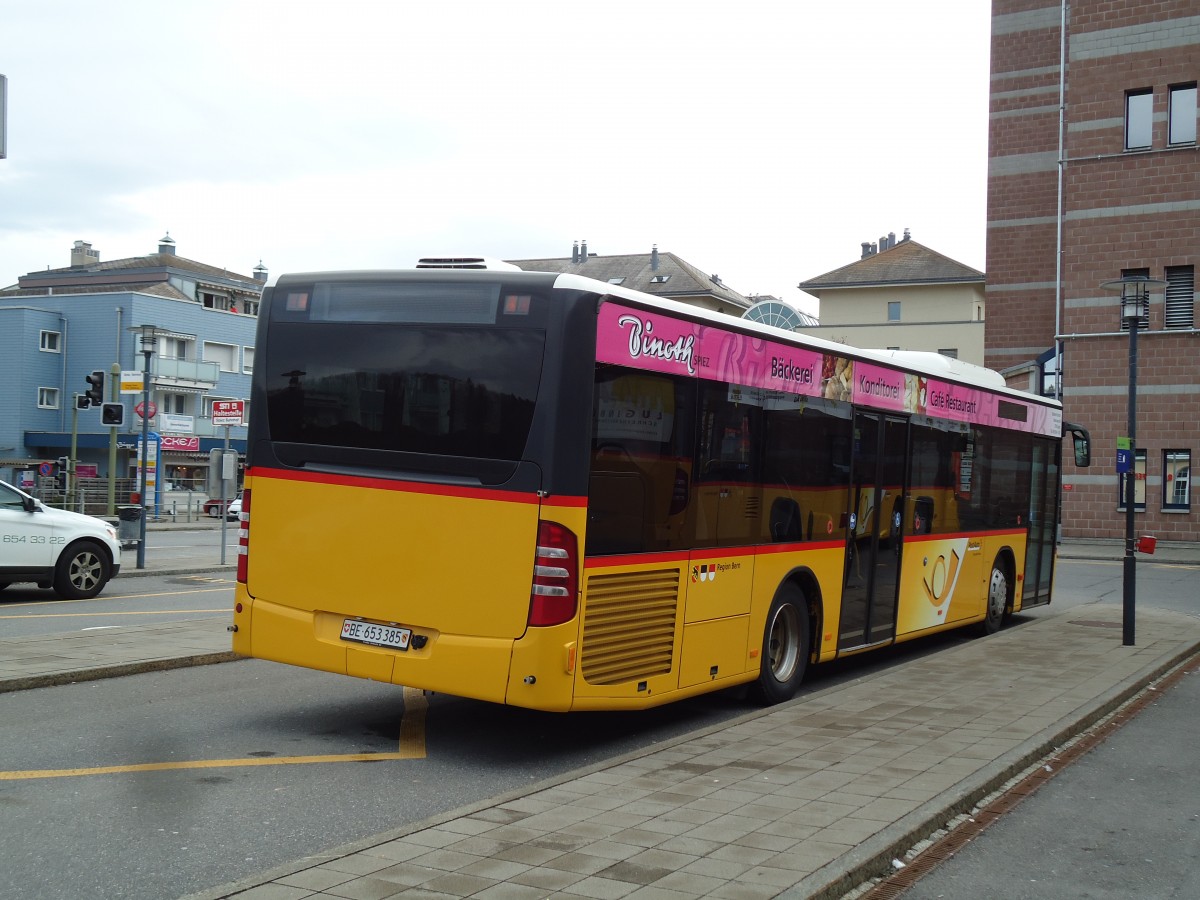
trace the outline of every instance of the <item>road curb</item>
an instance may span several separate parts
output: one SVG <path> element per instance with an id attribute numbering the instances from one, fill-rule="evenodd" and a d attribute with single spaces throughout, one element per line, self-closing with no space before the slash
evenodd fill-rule
<path id="1" fill-rule="evenodd" d="M 230 651 L 219 652 L 106 666 L 0 680 L 0 694 L 46 687 L 101 680 L 149 672 L 208 665 L 232 661 L 244 658 Z"/>

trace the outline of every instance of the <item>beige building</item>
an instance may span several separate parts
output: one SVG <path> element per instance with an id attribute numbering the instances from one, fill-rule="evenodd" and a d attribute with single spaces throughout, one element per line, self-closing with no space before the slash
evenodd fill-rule
<path id="1" fill-rule="evenodd" d="M 908 232 L 897 242 L 893 233 L 874 244 L 864 242 L 860 260 L 799 284 L 799 288 L 819 299 L 819 325 L 797 327 L 798 332 L 859 347 L 916 351 L 931 351 L 979 365 L 984 364 L 985 274 L 955 261 L 912 240 Z"/>

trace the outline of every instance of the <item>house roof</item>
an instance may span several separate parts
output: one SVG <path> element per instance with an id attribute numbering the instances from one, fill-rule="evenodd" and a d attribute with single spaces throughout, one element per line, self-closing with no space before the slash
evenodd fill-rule
<path id="1" fill-rule="evenodd" d="M 17 287 L 0 292 L 4 296 L 45 295 L 52 286 L 56 293 L 107 293 L 133 290 L 191 300 L 173 288 L 168 294 L 154 288 L 165 283 L 168 272 L 182 273 L 228 290 L 259 295 L 265 285 L 254 278 L 173 254 L 160 252 L 143 256 L 103 261 L 33 272 L 20 276 Z"/>
<path id="2" fill-rule="evenodd" d="M 709 275 L 672 253 L 655 251 L 651 253 L 600 256 L 590 254 L 576 262 L 568 258 L 521 259 L 507 261 L 525 270 L 576 274 L 604 282 L 618 283 L 623 287 L 662 297 L 675 298 L 702 295 L 708 295 L 731 304 L 744 311 L 753 304 L 749 299 L 720 282 L 717 275 Z M 667 276 L 665 280 L 657 281 L 651 279 Z"/>
<path id="3" fill-rule="evenodd" d="M 0 297 L 8 298 L 27 296 L 48 296 L 52 290 L 54 295 L 78 294 L 139 293 L 181 300 L 193 300 L 168 282 L 154 282 L 116 283 L 105 282 L 101 283 L 66 285 L 16 286 L 0 291 Z"/>
<path id="4" fill-rule="evenodd" d="M 799 284 L 799 289 L 814 293 L 824 290 L 891 285 L 915 285 L 961 283 L 985 283 L 984 273 L 949 258 L 909 238 L 894 246 Z"/>

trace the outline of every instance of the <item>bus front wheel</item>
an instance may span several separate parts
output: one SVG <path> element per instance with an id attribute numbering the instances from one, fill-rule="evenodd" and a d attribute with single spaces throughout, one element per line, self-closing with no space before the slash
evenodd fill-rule
<path id="1" fill-rule="evenodd" d="M 810 651 L 809 615 L 806 599 L 802 590 L 793 583 L 783 587 L 774 599 L 766 620 L 761 652 L 761 671 L 755 686 L 755 693 L 760 701 L 767 704 L 783 702 L 794 696 L 804 676 Z"/>

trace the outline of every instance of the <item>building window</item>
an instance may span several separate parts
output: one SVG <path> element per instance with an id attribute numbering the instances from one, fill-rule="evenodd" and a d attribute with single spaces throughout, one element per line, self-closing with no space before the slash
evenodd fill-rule
<path id="1" fill-rule="evenodd" d="M 669 279 L 671 277 L 670 274 L 658 274 L 660 275 L 655 275 L 650 278 L 650 283 L 655 284 L 659 284 L 666 283 Z"/>
<path id="2" fill-rule="evenodd" d="M 59 332 L 42 330 L 40 333 L 40 350 L 44 352 L 58 353 L 61 352 L 61 335 Z"/>
<path id="3" fill-rule="evenodd" d="M 954 359 L 958 359 L 958 352 L 957 348 L 943 348 L 936 351 L 941 355 Z"/>
<path id="4" fill-rule="evenodd" d="M 164 393 L 160 397 L 162 408 L 162 412 L 172 414 L 183 415 L 187 415 L 187 396 L 183 394 Z"/>
<path id="5" fill-rule="evenodd" d="M 1173 86 L 1169 90 L 1168 133 L 1168 141 L 1170 145 L 1196 144 L 1197 135 L 1197 85 L 1193 83 L 1188 85 Z"/>
<path id="6" fill-rule="evenodd" d="M 204 362 L 217 362 L 220 372 L 237 372 L 238 368 L 236 363 L 238 347 L 233 345 L 205 342 L 203 346 Z"/>
<path id="7" fill-rule="evenodd" d="M 887 304 L 887 322 L 897 322 L 901 321 L 901 301 L 889 301 Z"/>
<path id="8" fill-rule="evenodd" d="M 59 409 L 59 391 L 57 388 L 45 387 L 38 387 L 38 407 L 44 409 Z"/>
<path id="9" fill-rule="evenodd" d="M 254 361 L 254 347 L 243 347 L 242 353 L 243 357 L 243 374 L 252 374 Z"/>
<path id="10" fill-rule="evenodd" d="M 1165 278 L 1168 284 L 1165 290 L 1165 313 L 1164 324 L 1165 328 L 1192 328 L 1194 323 L 1194 303 L 1195 283 L 1193 266 L 1174 266 L 1165 268 Z"/>
<path id="11" fill-rule="evenodd" d="M 1135 479 L 1134 490 L 1135 511 L 1145 512 L 1146 472 L 1146 451 L 1142 449 L 1136 449 L 1134 457 L 1134 475 Z M 1129 473 L 1119 473 L 1118 478 L 1118 510 L 1123 512 L 1126 508 L 1125 502 L 1126 494 L 1126 481 Z"/>
<path id="12" fill-rule="evenodd" d="M 625 279 L 625 276 L 618 276 L 607 279 L 607 283 L 615 285 L 619 285 L 623 283 Z"/>
<path id="13" fill-rule="evenodd" d="M 170 337 L 164 336 L 159 338 L 159 357 L 165 359 L 184 360 L 188 359 L 187 350 L 189 342 L 185 339 L 177 337 Z"/>
<path id="14" fill-rule="evenodd" d="M 1164 454 L 1163 473 L 1163 510 L 1190 510 L 1190 450 L 1165 450 Z"/>
<path id="15" fill-rule="evenodd" d="M 1153 95 L 1151 87 L 1126 93 L 1125 150 L 1145 149 L 1150 147 L 1152 142 L 1152 127 Z"/>

